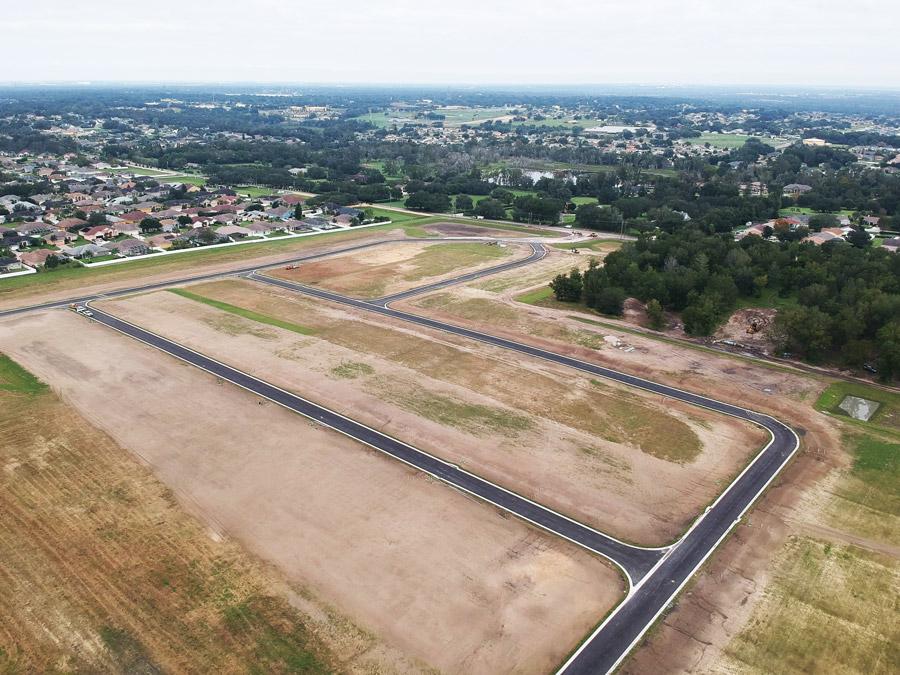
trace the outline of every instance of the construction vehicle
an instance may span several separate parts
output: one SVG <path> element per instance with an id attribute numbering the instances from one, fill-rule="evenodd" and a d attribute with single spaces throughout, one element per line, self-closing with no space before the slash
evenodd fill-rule
<path id="1" fill-rule="evenodd" d="M 770 321 L 766 317 L 756 316 L 750 318 L 748 326 L 746 330 L 746 334 L 755 334 L 767 327 Z"/>

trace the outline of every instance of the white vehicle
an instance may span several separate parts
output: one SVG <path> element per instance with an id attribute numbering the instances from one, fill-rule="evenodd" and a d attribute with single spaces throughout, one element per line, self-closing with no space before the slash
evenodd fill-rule
<path id="1" fill-rule="evenodd" d="M 86 308 L 84 306 L 80 305 L 78 306 L 76 306 L 75 309 L 76 313 L 84 313 Z"/>
<path id="2" fill-rule="evenodd" d="M 87 317 L 91 317 L 93 316 L 93 312 L 89 310 L 84 310 L 83 313 L 83 315 Z"/>

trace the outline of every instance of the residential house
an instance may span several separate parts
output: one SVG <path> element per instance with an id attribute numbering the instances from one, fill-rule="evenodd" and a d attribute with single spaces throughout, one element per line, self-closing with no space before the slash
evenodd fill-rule
<path id="1" fill-rule="evenodd" d="M 75 228 L 79 228 L 88 225 L 88 222 L 82 219 L 78 218 L 70 217 L 72 218 L 65 218 L 56 223 L 56 227 L 62 230 L 69 230 Z"/>
<path id="2" fill-rule="evenodd" d="M 150 250 L 146 242 L 136 239 L 126 239 L 116 242 L 112 242 L 103 246 L 106 251 L 113 252 L 129 257 L 149 253 Z"/>
<path id="3" fill-rule="evenodd" d="M 63 230 L 59 230 L 43 235 L 42 239 L 46 244 L 58 246 L 72 242 L 77 238 L 76 234 Z"/>
<path id="4" fill-rule="evenodd" d="M 884 240 L 882 244 L 882 248 L 892 253 L 897 253 L 900 248 L 900 236 L 885 240 Z"/>
<path id="5" fill-rule="evenodd" d="M 61 246 L 60 253 L 68 257 L 81 259 L 86 257 L 90 258 L 91 257 L 105 254 L 107 251 L 102 247 L 97 244 L 89 243 L 76 246 Z"/>
<path id="6" fill-rule="evenodd" d="M 90 241 L 94 241 L 97 239 L 110 239 L 117 236 L 118 232 L 114 226 L 106 225 L 99 225 L 90 228 L 83 232 L 81 236 Z"/>
<path id="7" fill-rule="evenodd" d="M 146 241 L 149 246 L 153 248 L 166 249 L 171 248 L 173 242 L 176 238 L 176 235 L 172 233 L 163 233 L 149 237 Z"/>
<path id="8" fill-rule="evenodd" d="M 813 190 L 812 186 L 803 184 L 793 183 L 784 186 L 783 191 L 784 196 L 795 197 Z"/>
<path id="9" fill-rule="evenodd" d="M 56 252 L 49 249 L 41 249 L 37 250 L 18 253 L 18 259 L 24 264 L 32 267 L 43 266 L 50 255 L 54 255 Z"/>
<path id="10" fill-rule="evenodd" d="M 139 210 L 132 210 L 122 214 L 118 217 L 123 221 L 133 223 L 138 223 L 142 220 L 148 216 L 148 212 L 143 211 Z"/>
<path id="11" fill-rule="evenodd" d="M 834 241 L 844 241 L 843 232 L 840 228 L 826 228 L 821 231 L 811 234 L 802 241 L 807 242 L 811 242 L 817 246 Z"/>
<path id="12" fill-rule="evenodd" d="M 44 235 L 55 231 L 54 226 L 43 222 L 28 222 L 20 225 L 15 228 L 15 231 L 24 236 L 32 237 Z"/>
<path id="13" fill-rule="evenodd" d="M 254 233 L 248 228 L 235 225 L 226 225 L 219 228 L 216 231 L 218 235 L 229 237 L 233 239 L 240 239 L 248 236 L 252 236 Z"/>
<path id="14" fill-rule="evenodd" d="M 254 222 L 245 224 L 244 227 L 255 235 L 267 235 L 276 230 L 276 228 L 269 224 L 264 222 Z"/>
<path id="15" fill-rule="evenodd" d="M 16 257 L 0 257 L 0 271 L 5 272 L 11 272 L 18 271 L 23 269 L 23 264 Z"/>

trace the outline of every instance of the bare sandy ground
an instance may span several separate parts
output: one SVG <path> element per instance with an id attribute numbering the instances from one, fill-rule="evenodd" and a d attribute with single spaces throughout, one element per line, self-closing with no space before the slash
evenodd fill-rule
<path id="1" fill-rule="evenodd" d="M 69 313 L 58 310 L 0 321 L 0 348 L 53 387 L 81 413 L 146 462 L 188 508 L 277 567 L 304 593 L 317 596 L 410 658 L 453 673 L 544 672 L 551 670 L 623 593 L 618 574 L 598 558 L 478 503 L 338 434 L 316 427 L 298 416 L 273 405 L 259 405 L 255 397 L 143 345 Z M 379 672 L 418 669 L 405 659 L 395 658 L 375 669 Z M 347 670 L 352 670 L 356 654 L 349 653 Z"/>
<path id="2" fill-rule="evenodd" d="M 494 331 L 577 355 L 589 361 L 641 375 L 775 415 L 791 424 L 801 436 L 801 452 L 713 557 L 652 634 L 622 668 L 624 673 L 711 673 L 736 672 L 734 661 L 725 656 L 731 640 L 743 630 L 766 593 L 771 578 L 772 560 L 792 536 L 810 536 L 839 543 L 848 543 L 884 554 L 884 545 L 821 526 L 823 494 L 828 494 L 835 471 L 843 471 L 850 463 L 834 424 L 811 406 L 827 382 L 820 378 L 668 343 L 610 328 L 585 324 L 572 317 L 587 315 L 565 309 L 536 307 L 514 302 L 514 297 L 533 284 L 528 279 L 523 287 L 509 274 L 500 274 L 483 284 L 453 291 L 458 298 L 489 298 L 518 313 L 521 320 L 500 326 L 481 317 L 455 318 L 458 322 L 477 327 L 491 326 Z M 620 339 L 620 349 L 589 350 L 578 345 L 571 337 L 581 329 Z M 442 315 L 442 311 L 407 304 L 417 312 Z"/>
<path id="3" fill-rule="evenodd" d="M 252 322 L 164 291 L 103 303 L 106 310 L 373 426 L 617 536 L 647 545 L 662 545 L 676 538 L 764 442 L 763 432 L 735 420 L 623 388 L 600 385 L 564 368 L 436 332 L 412 330 L 408 325 L 306 299 L 285 291 L 240 280 L 191 286 L 191 291 L 315 329 L 314 337 Z M 604 407 L 623 404 L 631 422 L 640 425 L 642 414 L 654 419 L 656 445 L 669 443 L 677 428 L 696 437 L 701 452 L 689 462 L 670 461 L 645 452 L 631 442 L 609 439 L 619 419 L 613 415 L 607 428 Z M 482 407 L 497 414 L 499 426 L 480 425 L 464 416 L 472 408 L 463 408 L 456 418 L 448 411 L 457 405 Z M 337 377 L 332 373 L 345 363 L 366 365 L 370 374 L 353 379 Z M 523 417 L 528 425 L 505 424 Z M 441 396 L 423 409 L 422 401 Z"/>
<path id="4" fill-rule="evenodd" d="M 527 257 L 531 251 L 525 246 L 492 247 L 480 242 L 450 242 L 438 243 L 425 241 L 421 243 L 407 243 L 387 244 L 370 249 L 337 255 L 321 260 L 301 264 L 293 269 L 271 270 L 270 275 L 296 282 L 320 286 L 353 297 L 372 298 L 404 291 L 408 289 Z"/>

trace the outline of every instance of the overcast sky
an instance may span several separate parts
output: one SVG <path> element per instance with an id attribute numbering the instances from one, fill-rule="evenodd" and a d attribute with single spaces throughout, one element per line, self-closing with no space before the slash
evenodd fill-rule
<path id="1" fill-rule="evenodd" d="M 1 81 L 104 81 L 362 83 L 584 84 L 588 83 L 849 85 L 900 88 L 900 4 L 894 0 L 497 0 L 148 0 L 133 2 L 104 0 L 20 0 L 3 9 Z"/>

